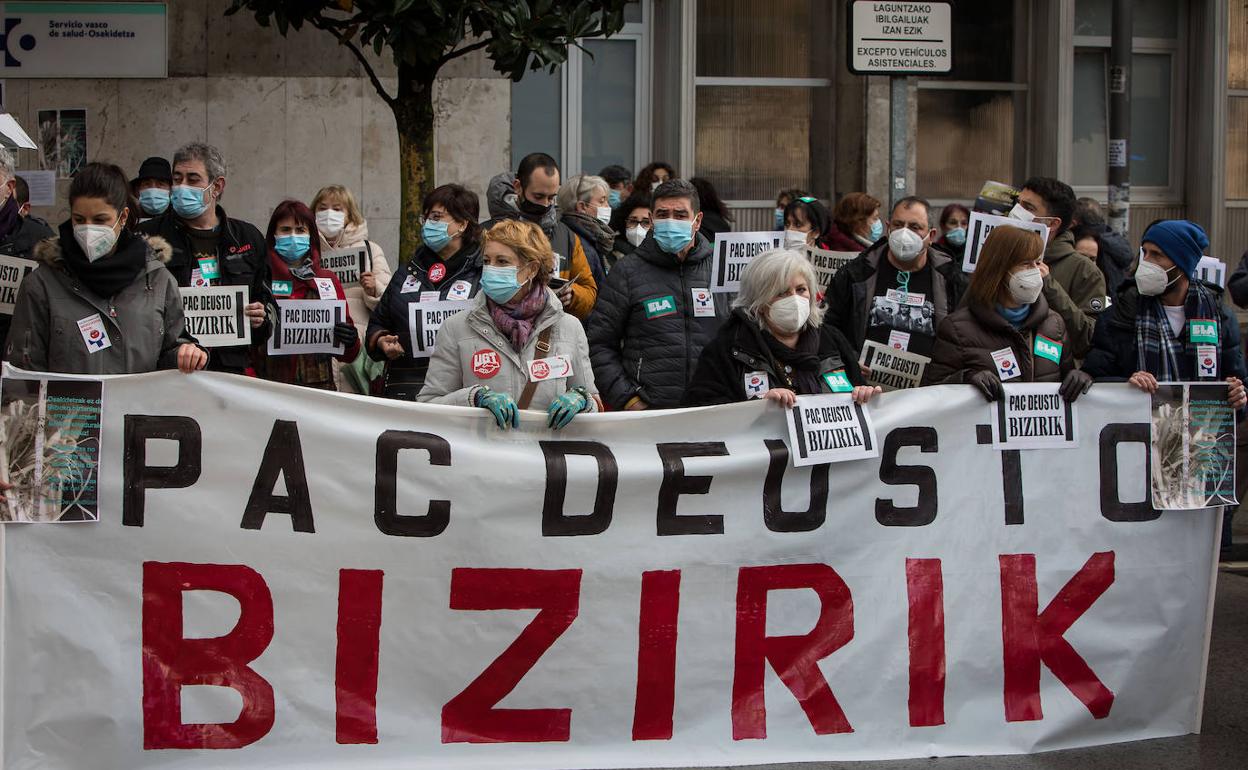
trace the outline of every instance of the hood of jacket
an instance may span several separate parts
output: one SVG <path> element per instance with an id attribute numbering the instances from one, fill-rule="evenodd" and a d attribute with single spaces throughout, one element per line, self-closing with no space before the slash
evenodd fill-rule
<path id="1" fill-rule="evenodd" d="M 634 252 L 639 257 L 647 262 L 656 266 L 671 270 L 677 270 L 683 262 L 674 255 L 663 251 L 658 245 L 652 230 Z M 710 259 L 713 253 L 713 248 L 710 242 L 699 232 L 695 232 L 693 244 L 683 263 L 692 265 Z"/>
<path id="2" fill-rule="evenodd" d="M 492 219 L 523 219 L 519 210 L 514 185 L 515 175 L 510 172 L 505 172 L 492 178 L 488 184 L 486 196 L 488 213 Z M 541 228 L 549 237 L 559 219 L 557 207 L 552 206 L 547 212 L 539 224 Z"/>
<path id="3" fill-rule="evenodd" d="M 120 241 L 119 248 L 131 247 L 136 242 L 143 243 L 147 251 L 147 273 L 155 270 L 168 263 L 172 256 L 172 246 L 161 236 L 144 236 L 127 231 L 127 236 Z M 59 236 L 41 240 L 35 247 L 33 254 L 36 260 L 53 268 L 64 271 L 63 252 Z"/>
<path id="4" fill-rule="evenodd" d="M 1051 239 L 1047 245 L 1044 254 L 1044 259 L 1047 264 L 1051 265 L 1077 254 L 1074 241 L 1073 234 L 1068 230 Z"/>

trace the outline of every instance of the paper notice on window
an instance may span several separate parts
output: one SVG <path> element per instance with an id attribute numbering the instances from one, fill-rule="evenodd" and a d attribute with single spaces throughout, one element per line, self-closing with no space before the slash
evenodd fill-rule
<path id="1" fill-rule="evenodd" d="M 739 291 L 741 274 L 753 258 L 763 252 L 781 247 L 783 233 L 766 231 L 764 232 L 732 233 L 718 233 L 714 244 L 711 291 L 715 293 L 734 293 Z"/>
<path id="2" fill-rule="evenodd" d="M 269 355 L 334 354 L 343 354 L 344 347 L 334 341 L 334 325 L 346 321 L 345 300 L 276 300 L 277 313 L 267 349 Z"/>
<path id="3" fill-rule="evenodd" d="M 1047 244 L 1049 228 L 1044 224 L 977 212 L 972 212 L 968 226 L 967 241 L 963 256 L 963 271 L 968 273 L 973 272 L 984 244 L 992 230 L 1001 226 L 1010 226 L 1038 233 L 1041 237 L 1043 242 Z"/>
<path id="4" fill-rule="evenodd" d="M 1236 454 L 1236 415 L 1227 402 L 1229 387 L 1225 384 L 1161 383 L 1152 398 L 1151 441 L 1151 500 L 1153 508 L 1159 510 L 1186 510 L 1237 504 L 1235 488 Z"/>
<path id="5" fill-rule="evenodd" d="M 925 370 L 932 359 L 875 341 L 866 340 L 859 361 L 860 365 L 867 367 L 871 373 L 866 377 L 867 384 L 881 387 L 887 391 L 919 387 Z"/>
<path id="6" fill-rule="evenodd" d="M 411 341 L 413 358 L 427 358 L 433 355 L 438 331 L 448 318 L 472 306 L 468 301 L 448 301 L 415 302 L 409 305 L 409 330 Z"/>
<path id="7" fill-rule="evenodd" d="M 1003 387 L 1004 395 L 991 406 L 993 431 L 993 447 L 1000 450 L 1029 449 L 1062 449 L 1078 447 L 1077 406 L 1066 401 L 1059 394 L 1059 384 L 1005 383 Z"/>
<path id="8" fill-rule="evenodd" d="M 879 456 L 875 430 L 866 407 L 853 402 L 849 393 L 834 393 L 821 395 L 797 397 L 795 406 L 786 412 L 790 440 L 792 463 L 795 467 L 819 464 L 850 461 Z"/>
<path id="9" fill-rule="evenodd" d="M 249 286 L 220 286 L 218 287 L 180 288 L 183 304 L 187 333 L 196 338 L 201 346 L 210 348 L 250 344 L 250 324 L 244 312 L 249 300 Z"/>
<path id="10" fill-rule="evenodd" d="M 5 255 L 0 255 L 0 315 L 13 315 L 18 291 L 22 282 L 38 266 L 36 261 Z"/>

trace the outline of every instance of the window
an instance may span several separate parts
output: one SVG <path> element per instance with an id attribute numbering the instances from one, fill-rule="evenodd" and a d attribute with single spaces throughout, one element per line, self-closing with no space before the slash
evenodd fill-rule
<path id="1" fill-rule="evenodd" d="M 512 169 L 525 155 L 537 151 L 548 152 L 562 164 L 565 178 L 577 173 L 596 173 L 605 166 L 620 163 L 635 173 L 639 163 L 648 160 L 650 132 L 649 109 L 648 23 L 651 0 L 640 0 L 625 7 L 625 27 L 611 38 L 581 40 L 584 49 L 570 48 L 567 62 L 554 72 L 528 72 L 520 82 L 512 84 Z"/>
<path id="2" fill-rule="evenodd" d="M 1242 1 L 1228 2 L 1228 98 L 1226 122 L 1227 129 L 1226 146 L 1226 199 L 1248 201 L 1248 9 Z"/>
<path id="3" fill-rule="evenodd" d="M 820 197 L 830 197 L 832 177 L 832 59 L 834 47 L 830 43 L 835 5 L 817 0 L 697 0 L 694 126 L 695 144 L 694 170 L 680 172 L 709 178 L 723 199 L 735 207 L 764 207 L 770 210 L 779 188 L 800 187 Z"/>
<path id="4" fill-rule="evenodd" d="M 1181 89 L 1183 60 L 1181 49 L 1182 4 L 1166 0 L 1137 0 L 1134 10 L 1131 73 L 1129 81 L 1131 96 L 1130 179 L 1134 201 L 1175 201 L 1181 197 L 1180 146 L 1183 110 Z M 1071 182 L 1076 191 L 1104 199 L 1107 182 L 1108 73 L 1113 0 L 1078 0 L 1075 7 L 1075 34 Z"/>
<path id="5" fill-rule="evenodd" d="M 1022 176 L 1022 147 L 1015 144 L 1015 136 L 1020 134 L 1025 123 L 1027 84 L 1016 75 L 1024 70 L 1026 44 L 1021 38 L 1025 25 L 1015 23 L 1017 18 L 1025 18 L 1021 3 L 998 0 L 960 0 L 953 8 L 954 71 L 946 78 L 918 81 L 917 147 L 916 191 L 934 201 L 973 200 L 986 180 L 1012 183 Z"/>

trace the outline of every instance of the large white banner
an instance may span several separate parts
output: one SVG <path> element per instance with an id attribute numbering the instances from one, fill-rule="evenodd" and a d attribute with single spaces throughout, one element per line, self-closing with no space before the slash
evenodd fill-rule
<path id="1" fill-rule="evenodd" d="M 106 380 L 98 524 L 9 526 L 4 547 L 4 767 L 591 768 L 733 764 L 1028 752 L 1186 734 L 1198 730 L 1218 517 L 1208 510 L 1158 514 L 1146 502 L 1149 399 L 1125 386 L 1098 385 L 1078 402 L 1079 448 L 1056 451 L 993 449 L 990 409 L 972 387 L 950 386 L 886 393 L 869 405 L 880 443 L 878 459 L 794 469 L 782 409 L 769 401 L 670 412 L 581 415 L 561 433 L 545 429 L 545 414 L 526 413 L 518 430 L 502 433 L 485 410 L 373 400 L 217 374 L 170 372 Z"/>

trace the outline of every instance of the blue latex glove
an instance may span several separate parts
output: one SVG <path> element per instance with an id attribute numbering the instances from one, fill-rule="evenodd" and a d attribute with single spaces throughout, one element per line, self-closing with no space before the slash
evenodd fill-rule
<path id="1" fill-rule="evenodd" d="M 558 430 L 566 426 L 571 422 L 575 415 L 586 409 L 588 405 L 588 399 L 583 388 L 578 387 L 564 393 L 551 402 L 548 408 L 548 427 Z"/>
<path id="2" fill-rule="evenodd" d="M 494 417 L 499 428 L 518 427 L 518 412 L 516 403 L 509 393 L 493 391 L 484 387 L 476 393 L 475 402 L 476 406 L 489 410 Z"/>

